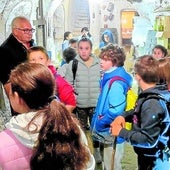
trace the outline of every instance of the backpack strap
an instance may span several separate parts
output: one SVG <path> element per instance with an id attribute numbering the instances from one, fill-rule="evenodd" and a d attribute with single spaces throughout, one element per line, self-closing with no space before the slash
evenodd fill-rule
<path id="1" fill-rule="evenodd" d="M 78 60 L 74 58 L 72 63 L 72 67 L 73 79 L 73 86 L 74 84 L 74 83 L 76 75 L 78 64 Z"/>
<path id="2" fill-rule="evenodd" d="M 141 109 L 143 105 L 146 101 L 151 99 L 162 100 L 166 102 L 167 102 L 166 99 L 165 99 L 158 93 L 150 92 L 148 93 L 140 94 L 138 99 L 143 98 L 144 98 L 140 104 L 137 110 L 134 111 L 137 113 L 141 113 Z"/>
<path id="3" fill-rule="evenodd" d="M 143 98 L 144 98 L 137 111 L 137 113 L 140 113 L 141 111 L 142 105 L 143 105 L 145 101 L 152 99 L 154 99 L 161 100 L 167 104 L 168 104 L 168 102 L 161 94 L 152 92 L 147 93 L 141 94 L 140 94 L 138 99 Z"/>
<path id="4" fill-rule="evenodd" d="M 144 98 L 140 105 L 136 111 L 136 113 L 141 113 L 141 109 L 143 104 L 144 104 L 144 102 L 151 99 L 155 99 L 158 100 L 161 106 L 164 110 L 165 112 L 165 116 L 162 121 L 163 125 L 162 127 L 164 127 L 164 128 L 158 137 L 157 141 L 153 144 L 151 145 L 148 143 L 140 145 L 142 144 L 140 144 L 132 145 L 134 146 L 144 148 L 153 148 L 158 145 L 159 141 L 165 148 L 168 144 L 169 138 L 168 132 L 169 134 L 170 128 L 170 117 L 169 113 L 168 104 L 169 103 L 161 94 L 157 93 L 151 93 L 153 92 L 149 93 L 141 94 L 140 97 L 141 98 L 143 97 Z"/>
<path id="5" fill-rule="evenodd" d="M 128 82 L 123 78 L 119 76 L 115 76 L 110 80 L 110 82 L 109 82 L 108 91 L 107 91 L 107 95 L 109 92 L 112 85 L 112 84 L 114 81 L 122 81 L 125 82 L 128 85 L 128 88 L 126 92 L 125 88 L 123 87 L 124 91 L 127 93 L 128 89 L 130 89 L 130 87 L 129 87 Z M 114 107 L 117 107 L 121 105 L 126 102 L 126 100 L 121 103 L 119 105 L 114 106 Z M 113 107 L 113 106 L 110 106 L 110 107 Z M 123 86 L 123 85 L 122 85 Z"/>
<path id="6" fill-rule="evenodd" d="M 111 87 L 113 82 L 119 80 L 125 82 L 128 86 L 128 90 L 130 87 L 127 81 L 122 77 L 118 76 L 115 76 L 110 80 L 109 85 L 109 91 Z"/>

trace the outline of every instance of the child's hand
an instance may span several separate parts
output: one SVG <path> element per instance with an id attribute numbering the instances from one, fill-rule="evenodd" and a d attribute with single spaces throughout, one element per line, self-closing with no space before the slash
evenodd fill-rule
<path id="1" fill-rule="evenodd" d="M 118 136 L 119 134 L 121 129 L 125 127 L 125 121 L 124 117 L 120 116 L 119 116 L 110 124 L 111 128 L 111 132 L 113 136 Z"/>
<path id="2" fill-rule="evenodd" d="M 124 129 L 125 125 L 125 120 L 123 116 L 118 116 L 118 118 L 117 116 L 111 124 L 112 127 L 112 124 L 116 124 L 122 126 Z"/>

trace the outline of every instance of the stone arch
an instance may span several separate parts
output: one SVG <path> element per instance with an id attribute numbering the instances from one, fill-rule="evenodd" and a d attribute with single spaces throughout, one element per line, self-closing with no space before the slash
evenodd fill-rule
<path id="1" fill-rule="evenodd" d="M 23 16 L 24 16 L 31 20 L 29 21 L 32 22 L 36 17 L 36 12 L 37 4 L 39 0 L 30 0 L 18 1 L 14 1 L 6 0 L 2 8 L 1 14 L 1 18 L 0 22 L 1 24 L 1 28 L 4 28 L 0 30 L 0 34 L 1 40 L 0 38 L 1 43 L 8 37 L 11 32 L 11 23 L 14 17 L 22 15 Z"/>
<path id="2" fill-rule="evenodd" d="M 61 53 L 61 46 L 63 39 L 63 35 L 65 31 L 71 31 L 77 37 L 80 33 L 81 28 L 85 26 L 90 27 L 90 17 L 89 4 L 89 0 L 73 0 L 71 1 L 67 0 L 61 1 L 63 0 L 53 0 L 50 5 L 47 16 L 46 20 L 47 22 L 47 48 L 51 53 L 52 59 L 54 58 L 55 62 L 59 58 L 61 59 L 62 54 Z M 72 17 L 70 19 L 69 15 L 70 16 Z M 79 6 L 79 8 L 76 7 Z"/>
<path id="3" fill-rule="evenodd" d="M 32 8 L 32 2 L 28 0 L 26 1 L 24 1 L 20 2 L 12 8 L 11 7 L 11 11 L 9 13 L 8 17 L 6 21 L 6 31 L 7 37 L 11 32 L 11 23 L 14 17 L 22 15 L 23 16 L 27 17 L 29 19 L 31 14 Z"/>
<path id="4" fill-rule="evenodd" d="M 51 58 L 53 63 L 54 61 L 54 64 L 58 65 L 58 48 L 59 46 L 57 40 L 56 42 L 57 36 L 56 30 L 57 31 L 56 29 L 55 31 L 55 25 L 56 25 L 55 23 L 57 15 L 56 10 L 57 8 L 62 7 L 63 9 L 62 5 L 62 1 L 64 0 L 53 0 L 52 2 L 51 0 L 50 6 L 47 13 L 46 22 L 46 33 L 47 31 L 46 37 L 47 35 L 46 44 L 47 44 L 46 47 L 49 52 L 50 55 L 51 53 Z M 62 22 L 63 24 L 63 21 Z"/>

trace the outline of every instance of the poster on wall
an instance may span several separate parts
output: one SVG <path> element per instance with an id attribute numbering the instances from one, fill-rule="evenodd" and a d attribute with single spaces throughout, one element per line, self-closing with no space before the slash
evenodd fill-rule
<path id="1" fill-rule="evenodd" d="M 101 5 L 101 7 L 102 11 L 101 9 L 103 23 L 103 27 L 106 28 L 110 27 L 110 25 L 112 25 L 114 18 L 114 3 L 110 1 L 106 2 L 103 2 Z"/>

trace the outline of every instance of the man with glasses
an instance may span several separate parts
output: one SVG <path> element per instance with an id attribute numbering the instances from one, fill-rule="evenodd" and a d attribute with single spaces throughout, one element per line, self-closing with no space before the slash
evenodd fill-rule
<path id="1" fill-rule="evenodd" d="M 4 87 L 8 97 L 9 95 L 9 87 L 10 83 L 8 82 L 10 71 L 16 66 L 21 63 L 26 61 L 27 59 L 27 49 L 33 46 L 33 41 L 32 36 L 35 30 L 36 29 L 33 29 L 31 24 L 29 20 L 26 18 L 22 16 L 17 16 L 19 17 L 14 18 L 11 24 L 12 33 L 9 36 L 2 44 L 0 47 L 0 56 L 2 61 L 0 63 L 0 80 L 4 86 Z"/>

